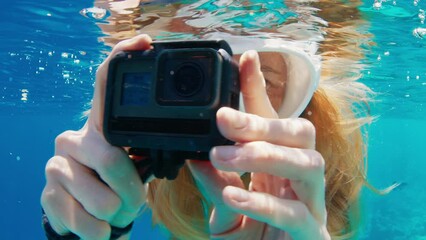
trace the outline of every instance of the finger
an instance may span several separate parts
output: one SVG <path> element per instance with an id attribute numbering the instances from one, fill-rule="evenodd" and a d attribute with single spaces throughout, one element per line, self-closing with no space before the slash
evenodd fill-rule
<path id="1" fill-rule="evenodd" d="M 93 171 L 75 161 L 59 156 L 57 156 L 48 161 L 46 168 L 46 176 L 48 180 L 52 179 L 57 182 L 60 183 L 63 188 L 78 201 L 87 212 L 98 219 L 110 222 L 121 208 L 121 200 L 109 187 L 99 180 L 99 178 L 95 175 Z"/>
<path id="2" fill-rule="evenodd" d="M 244 105 L 246 112 L 258 115 L 263 117 L 270 118 L 278 118 L 278 115 L 275 111 L 271 103 L 267 94 L 266 87 L 266 83 L 263 74 L 261 70 L 261 66 L 258 53 L 252 50 L 253 51 L 248 51 L 242 54 L 239 64 L 240 78 L 241 91 L 244 101 Z"/>
<path id="3" fill-rule="evenodd" d="M 110 223 L 115 226 L 120 227 L 125 227 L 133 220 L 135 211 L 137 213 L 146 200 L 146 192 L 138 173 L 132 161 L 123 149 L 109 145 L 102 136 L 83 127 L 83 129 L 77 132 L 68 131 L 58 136 L 56 140 L 56 150 L 57 155 L 61 155 L 67 158 L 74 159 L 83 165 L 95 171 L 99 176 L 115 193 L 121 200 L 121 204 L 120 213 Z"/>
<path id="4" fill-rule="evenodd" d="M 315 128 L 312 123 L 305 119 L 300 118 L 298 119 L 293 118 L 287 119 L 270 119 L 257 116 L 253 114 L 248 114 L 229 108 L 223 107 L 217 111 L 217 124 L 220 131 L 224 137 L 233 141 L 243 143 L 253 141 L 264 141 L 279 145 L 301 148 L 306 148 L 315 149 Z"/>
<path id="5" fill-rule="evenodd" d="M 307 205 L 312 212 L 320 221 L 325 221 L 322 216 L 325 216 L 325 199 L 324 195 L 325 189 L 324 171 L 325 165 L 324 160 L 321 155 L 317 151 L 308 149 L 300 149 L 274 145 L 266 142 L 252 142 L 233 146 L 221 146 L 213 148 L 210 153 L 210 158 L 211 162 L 217 169 L 225 171 L 231 171 L 261 173 L 265 173 L 284 178 L 290 179 L 290 184 L 298 198 Z"/>
<path id="6" fill-rule="evenodd" d="M 263 172 L 293 180 L 308 182 L 316 182 L 318 178 L 323 177 L 324 167 L 324 161 L 321 155 L 314 150 L 292 148 L 280 146 L 265 142 L 250 142 L 242 144 L 230 146 L 218 146 L 213 148 L 210 153 L 210 159 L 212 164 L 218 169 L 226 171 L 249 172 Z"/>
<path id="7" fill-rule="evenodd" d="M 45 188 L 42 195 L 42 205 L 49 220 L 49 222 L 52 227 L 58 234 L 63 235 L 67 234 L 71 232 L 83 239 L 109 239 L 111 231 L 110 225 L 107 222 L 97 219 L 83 209 L 81 205 L 68 193 L 58 184 L 50 184 L 48 183 Z"/>
<path id="8" fill-rule="evenodd" d="M 244 187 L 242 181 L 237 173 L 228 173 L 219 171 L 212 166 L 208 161 L 198 161 L 192 160 L 187 162 L 192 173 L 204 196 L 213 203 L 215 207 L 210 218 L 210 230 L 211 234 L 216 234 L 225 232 L 238 226 L 241 222 L 242 216 L 229 209 L 223 202 L 222 195 L 222 191 L 226 186 L 230 185 L 238 187 Z"/>
<path id="9" fill-rule="evenodd" d="M 281 199 L 265 193 L 251 192 L 230 186 L 225 188 L 223 194 L 225 203 L 235 211 L 257 220 L 263 222 L 287 232 L 291 235 L 293 239 L 318 239 L 319 236 L 323 236 L 322 230 L 323 228 L 314 218 L 305 204 L 300 201 Z"/>
<path id="10" fill-rule="evenodd" d="M 108 67 L 110 61 L 118 52 L 122 51 L 141 50 L 145 50 L 151 48 L 151 44 L 152 40 L 148 35 L 142 34 L 127 40 L 125 40 L 117 44 L 109 55 L 107 59 L 100 65 L 97 71 L 96 77 L 95 90 L 94 94 L 92 107 L 91 112 L 89 117 L 89 121 L 93 121 L 94 126 L 100 133 L 103 125 L 103 121 L 104 105 Z"/>

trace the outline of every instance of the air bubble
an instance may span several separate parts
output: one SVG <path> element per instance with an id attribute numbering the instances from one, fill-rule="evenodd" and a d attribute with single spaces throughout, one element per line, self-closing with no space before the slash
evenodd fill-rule
<path id="1" fill-rule="evenodd" d="M 418 16 L 422 24 L 424 24 L 424 21 L 426 17 L 425 11 L 421 9 L 420 8 Z"/>
<path id="2" fill-rule="evenodd" d="M 105 20 L 108 16 L 108 11 L 105 9 L 97 7 L 92 7 L 88 8 L 85 8 L 80 11 L 80 14 L 85 17 L 90 19 L 97 20 Z"/>
<path id="3" fill-rule="evenodd" d="M 64 78 L 66 80 L 68 80 L 70 77 L 70 72 L 65 70 L 62 72 L 63 79 Z"/>
<path id="4" fill-rule="evenodd" d="M 375 1 L 373 5 L 373 8 L 377 10 L 380 10 L 382 6 L 382 2 L 380 1 Z"/>
<path id="5" fill-rule="evenodd" d="M 423 39 L 425 38 L 426 34 L 426 28 L 417 28 L 413 30 L 413 35 L 418 38 Z"/>
<path id="6" fill-rule="evenodd" d="M 29 91 L 26 89 L 21 89 L 21 101 L 26 102 L 28 99 L 28 95 Z"/>

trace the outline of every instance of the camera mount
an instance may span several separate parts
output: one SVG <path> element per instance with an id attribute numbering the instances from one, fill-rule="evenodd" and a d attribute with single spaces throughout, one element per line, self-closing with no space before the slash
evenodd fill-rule
<path id="1" fill-rule="evenodd" d="M 161 179 L 165 178 L 169 180 L 174 180 L 177 176 L 180 169 L 184 164 L 186 159 L 201 160 L 208 159 L 208 152 L 199 152 L 177 151 L 168 151 L 152 149 L 131 148 L 129 151 L 129 155 L 138 156 L 142 157 L 144 159 L 135 163 L 135 164 L 143 183 L 146 183 L 149 177 L 153 175 L 157 178 Z"/>

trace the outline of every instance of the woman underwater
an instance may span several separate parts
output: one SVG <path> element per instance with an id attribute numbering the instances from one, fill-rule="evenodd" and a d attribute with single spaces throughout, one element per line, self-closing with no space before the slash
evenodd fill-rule
<path id="1" fill-rule="evenodd" d="M 153 221 L 166 227 L 175 239 L 346 239 L 354 236 L 360 221 L 359 196 L 362 186 L 367 185 L 365 168 L 366 146 L 362 126 L 372 120 L 367 115 L 370 89 L 357 81 L 362 66 L 358 62 L 363 56 L 361 45 L 368 42 L 368 36 L 357 31 L 364 23 L 360 18 L 357 7 L 361 2 L 355 1 L 339 4 L 326 0 L 313 2 L 286 1 L 287 8 L 296 13 L 293 23 L 260 27 L 252 32 L 225 26 L 216 27 L 204 23 L 224 21 L 202 8 L 203 1 L 189 1 L 193 4 L 165 3 L 151 7 L 138 1 L 96 2 L 97 6 L 111 9 L 110 25 L 99 25 L 106 34 L 105 43 L 114 46 L 109 56 L 98 68 L 92 107 L 86 124 L 79 131 L 67 131 L 57 137 L 54 157 L 46 165 L 46 184 L 41 199 L 44 212 L 44 226 L 51 239 L 80 239 L 129 239 L 131 225 L 145 205 L 152 209 Z M 238 143 L 232 146 L 216 146 L 210 152 L 210 161 L 188 160 L 175 180 L 151 179 L 148 184 L 143 184 L 133 162 L 134 158 L 124 149 L 112 146 L 105 140 L 102 131 L 105 88 L 109 62 L 117 52 L 125 50 L 145 50 L 150 48 L 152 40 L 165 32 L 188 33 L 203 39 L 221 38 L 229 42 L 239 64 L 240 80 L 244 112 L 222 107 L 217 113 L 217 124 L 223 136 Z M 199 21 L 187 14 L 197 8 Z M 250 9 L 248 0 L 243 7 Z"/>

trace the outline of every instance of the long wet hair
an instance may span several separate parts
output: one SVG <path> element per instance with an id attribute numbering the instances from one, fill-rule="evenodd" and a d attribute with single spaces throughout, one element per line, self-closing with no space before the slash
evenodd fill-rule
<path id="1" fill-rule="evenodd" d="M 372 94 L 371 89 L 356 80 L 360 79 L 363 66 L 359 61 L 364 58 L 364 49 L 372 44 L 370 35 L 365 30 L 367 22 L 363 20 L 357 7 L 362 1 L 343 1 L 339 3 L 329 0 L 318 1 L 301 3 L 306 7 L 314 8 L 317 15 L 327 22 L 320 26 L 324 39 L 320 42 L 319 53 L 322 57 L 321 78 L 319 86 L 301 117 L 307 119 L 313 123 L 316 129 L 316 150 L 322 154 L 326 164 L 325 168 L 326 190 L 327 227 L 333 239 L 348 239 L 354 237 L 361 221 L 360 192 L 362 187 L 366 186 L 374 190 L 368 183 L 366 178 L 367 152 L 367 125 L 373 120 L 369 115 L 368 103 Z M 170 231 L 173 239 L 209 239 L 209 214 L 213 207 L 203 196 L 197 187 L 191 173 L 185 165 L 174 181 L 156 179 L 149 184 L 148 205 L 152 211 L 153 223 L 162 225 Z M 128 16 L 127 21 L 132 23 L 131 27 L 125 28 L 121 33 L 119 26 L 112 31 L 106 26 L 100 26 L 108 34 L 104 39 L 108 45 L 113 45 L 120 40 L 136 35 L 139 29 L 131 18 L 141 14 L 137 10 Z M 245 182 L 250 182 L 249 174 L 243 176 Z M 172 14 L 163 17 L 171 17 Z"/>

